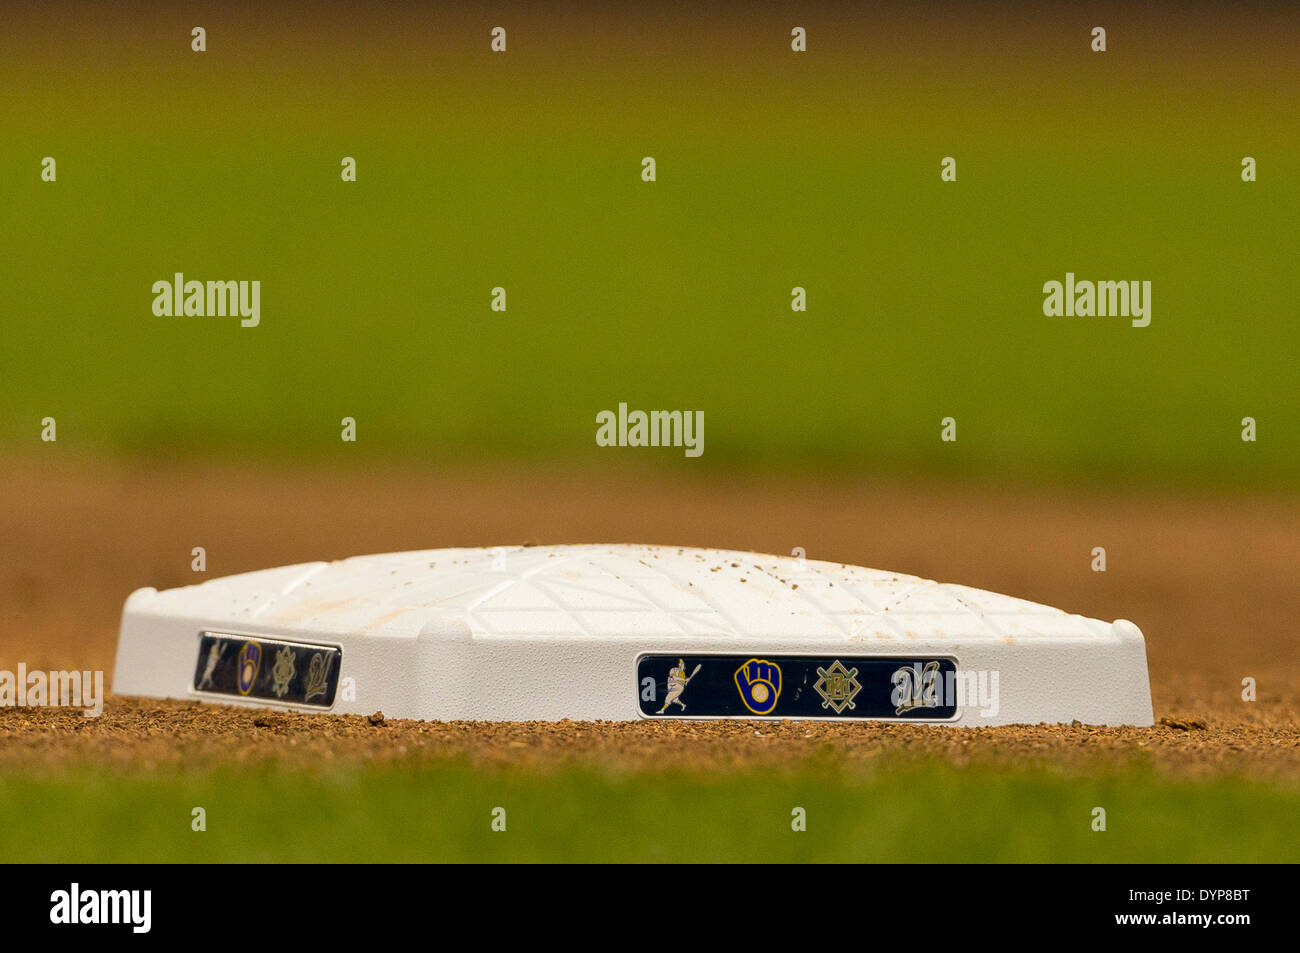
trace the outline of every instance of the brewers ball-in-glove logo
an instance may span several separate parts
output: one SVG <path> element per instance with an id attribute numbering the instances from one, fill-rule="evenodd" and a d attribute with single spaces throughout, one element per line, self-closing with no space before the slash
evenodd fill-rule
<path id="1" fill-rule="evenodd" d="M 766 660 L 751 658 L 735 671 L 735 680 L 742 701 L 751 712 L 760 715 L 768 715 L 775 709 L 781 690 L 781 671 L 778 665 Z"/>
<path id="2" fill-rule="evenodd" d="M 262 648 L 260 644 L 250 640 L 241 648 L 238 658 L 237 681 L 237 687 L 240 694 L 247 695 L 253 687 L 260 665 L 262 653 Z"/>

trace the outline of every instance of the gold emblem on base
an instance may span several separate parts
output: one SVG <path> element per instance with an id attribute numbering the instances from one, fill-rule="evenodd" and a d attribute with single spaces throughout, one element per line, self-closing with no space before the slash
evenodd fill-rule
<path id="1" fill-rule="evenodd" d="M 282 698 L 289 688 L 289 684 L 295 673 L 295 654 L 292 648 L 285 646 L 276 655 L 276 660 L 272 670 L 273 682 L 273 691 L 276 696 Z"/>
<path id="2" fill-rule="evenodd" d="M 827 670 L 818 666 L 817 671 L 820 677 L 814 686 L 823 699 L 822 708 L 833 709 L 836 714 L 842 714 L 846 708 L 851 709 L 856 707 L 854 699 L 862 688 L 856 678 L 858 668 L 847 669 L 837 658 Z"/>
<path id="3" fill-rule="evenodd" d="M 325 695 L 328 687 L 328 676 L 329 664 L 322 652 L 317 652 L 311 657 L 306 682 L 304 699 L 309 702 L 313 697 Z"/>

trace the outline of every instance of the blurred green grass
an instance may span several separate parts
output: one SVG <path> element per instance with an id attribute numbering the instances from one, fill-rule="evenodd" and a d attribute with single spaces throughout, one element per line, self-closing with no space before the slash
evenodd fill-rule
<path id="1" fill-rule="evenodd" d="M 654 43 L 568 34 L 542 16 L 508 57 L 478 55 L 456 35 L 429 51 L 404 38 L 382 61 L 361 56 L 377 38 L 358 26 L 357 50 L 306 34 L 276 50 L 277 30 L 228 29 L 208 55 L 145 33 L 61 72 L 25 69 L 43 58 L 26 48 L 0 74 L 19 102 L 0 153 L 6 219 L 0 261 L 8 312 L 0 364 L 0 446 L 34 446 L 42 416 L 58 418 L 61 444 L 123 454 L 434 461 L 513 457 L 600 466 L 621 455 L 595 446 L 595 413 L 612 407 L 700 409 L 707 415 L 702 463 L 669 449 L 620 452 L 667 465 L 932 472 L 940 475 L 1291 487 L 1300 473 L 1293 208 L 1300 207 L 1300 138 L 1273 74 L 1276 50 L 1204 52 L 1181 33 L 1150 27 L 1143 56 L 1066 56 L 1048 17 L 1036 47 L 992 31 L 931 49 L 871 51 L 869 34 L 807 58 L 761 54 L 755 26 L 719 49 L 693 36 L 671 58 Z M 1082 278 L 1152 280 L 1153 324 L 1133 330 L 1123 318 L 1045 318 L 1040 287 L 1069 270 Z M 151 284 L 178 271 L 197 279 L 260 279 L 262 326 L 243 330 L 234 319 L 153 317 Z M 1243 154 L 1260 159 L 1260 182 L 1239 181 Z M 59 182 L 38 181 L 42 155 L 59 159 Z M 343 415 L 358 419 L 358 445 L 338 440 Z M 359 182 L 339 181 L 341 156 L 358 158 Z M 940 183 L 939 159 L 957 157 L 958 182 Z M 641 156 L 657 157 L 658 182 L 639 181 Z M 942 417 L 958 419 L 958 443 L 939 442 Z M 807 288 L 809 312 L 790 312 L 790 289 Z M 490 312 L 489 291 L 505 286 L 510 310 Z M 1240 441 L 1242 417 L 1258 419 L 1259 442 Z"/>
<path id="2" fill-rule="evenodd" d="M 128 773 L 96 769 L 64 775 L 0 777 L 0 860 L 7 862 L 495 862 L 753 862 L 786 861 L 883 862 L 1296 862 L 1300 843 L 1293 821 L 1300 809 L 1300 791 L 1232 777 L 1206 781 L 1174 780 L 1141 767 L 1078 778 L 1038 769 L 917 763 L 865 773 L 812 762 L 781 771 L 741 770 L 716 775 L 671 770 L 614 775 L 579 767 L 541 771 L 428 763 L 306 771 L 271 765 L 213 770 L 175 769 Z M 1092 810 L 1107 809 L 1107 831 L 1091 831 Z M 191 810 L 205 808 L 207 831 L 191 831 Z M 792 808 L 806 810 L 806 832 L 791 831 Z M 491 831 L 492 811 L 504 807 L 506 831 Z"/>

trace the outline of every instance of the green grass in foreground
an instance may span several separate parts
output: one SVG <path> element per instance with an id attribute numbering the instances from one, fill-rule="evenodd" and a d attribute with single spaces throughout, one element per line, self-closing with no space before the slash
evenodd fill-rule
<path id="1" fill-rule="evenodd" d="M 483 771 L 452 763 L 310 773 L 279 767 L 170 772 L 145 777 L 100 771 L 74 775 L 0 779 L 0 861 L 74 862 L 651 861 L 1033 862 L 1294 862 L 1300 859 L 1300 792 L 1240 779 L 1190 783 L 1140 769 L 1083 778 L 984 767 L 963 769 L 935 763 L 853 775 L 823 764 L 777 773 L 758 771 L 713 777 L 675 773 L 604 775 L 585 768 L 526 774 L 516 769 Z M 1108 831 L 1094 834 L 1089 824 L 1096 805 L 1108 811 Z M 191 832 L 191 810 L 197 805 L 207 809 L 207 831 Z M 498 805 L 506 810 L 506 832 L 491 831 L 491 813 Z M 793 807 L 807 809 L 807 831 L 791 831 Z"/>

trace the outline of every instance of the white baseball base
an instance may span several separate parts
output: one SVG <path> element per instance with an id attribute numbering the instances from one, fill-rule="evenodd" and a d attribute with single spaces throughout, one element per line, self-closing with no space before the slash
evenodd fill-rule
<path id="1" fill-rule="evenodd" d="M 390 717 L 441 720 L 631 720 L 641 718 L 815 718 L 936 722 L 971 726 L 1047 722 L 1150 726 L 1153 722 L 1144 638 L 1130 621 L 1104 622 L 998 594 L 847 565 L 754 553 L 638 545 L 578 545 L 407 552 L 297 565 L 232 576 L 173 590 L 138 589 L 125 603 L 113 688 L 119 694 L 343 713 L 383 712 Z"/>

